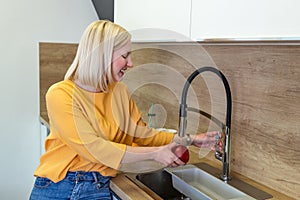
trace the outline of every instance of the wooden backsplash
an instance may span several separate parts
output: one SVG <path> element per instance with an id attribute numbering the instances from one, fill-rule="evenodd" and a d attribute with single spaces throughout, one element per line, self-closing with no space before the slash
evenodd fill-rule
<path id="1" fill-rule="evenodd" d="M 133 97 L 144 114 L 144 120 L 148 121 L 148 113 L 153 109 L 156 115 L 152 120 L 153 125 L 178 128 L 178 115 L 181 91 L 183 87 L 184 81 L 195 69 L 204 66 L 214 66 L 223 72 L 227 78 L 231 87 L 233 103 L 232 114 L 232 169 L 250 178 L 296 199 L 300 199 L 300 102 L 300 44 L 280 43 L 249 43 L 206 43 L 201 45 L 188 43 L 158 43 L 146 44 L 138 43 L 133 45 L 133 61 L 136 67 L 130 70 L 124 80 L 131 90 Z M 63 79 L 64 74 L 71 63 L 76 52 L 77 44 L 40 43 L 40 113 L 43 118 L 48 119 L 44 99 L 48 87 L 55 82 Z M 201 109 L 207 111 L 223 121 L 226 110 L 226 102 L 223 87 L 218 78 L 205 73 L 194 80 L 188 95 L 188 105 L 195 107 L 200 105 Z M 204 131 L 218 128 L 204 118 L 199 118 L 198 114 L 189 113 L 188 120 L 188 131 Z"/>

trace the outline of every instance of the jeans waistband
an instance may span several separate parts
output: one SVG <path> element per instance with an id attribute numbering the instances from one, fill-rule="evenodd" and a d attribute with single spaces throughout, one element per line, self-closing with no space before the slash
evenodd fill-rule
<path id="1" fill-rule="evenodd" d="M 75 172 L 68 172 L 66 176 L 66 179 L 73 181 L 90 181 L 103 183 L 107 183 L 111 178 L 110 176 L 103 176 L 98 172 L 91 172 L 77 171 Z"/>

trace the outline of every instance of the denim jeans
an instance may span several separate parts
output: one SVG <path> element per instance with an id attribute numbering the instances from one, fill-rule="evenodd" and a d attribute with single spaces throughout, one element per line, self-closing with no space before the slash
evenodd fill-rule
<path id="1" fill-rule="evenodd" d="M 30 196 L 30 200 L 76 200 L 99 200 L 97 199 L 106 200 L 112 200 L 111 192 L 109 187 L 110 179 L 112 177 L 103 177 L 100 173 L 96 172 L 85 172 L 79 171 L 77 172 L 68 172 L 66 176 L 63 180 L 56 183 L 53 182 L 47 178 L 37 177 L 33 188 Z"/>

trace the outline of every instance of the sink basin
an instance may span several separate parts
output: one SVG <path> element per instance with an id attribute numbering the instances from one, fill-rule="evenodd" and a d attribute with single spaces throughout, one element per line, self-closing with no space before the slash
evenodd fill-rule
<path id="1" fill-rule="evenodd" d="M 255 200 L 252 197 L 240 191 L 226 183 L 215 177 L 209 174 L 203 170 L 193 165 L 186 165 L 181 167 L 173 168 L 167 168 L 166 171 L 172 175 L 172 181 L 174 188 L 181 192 L 187 196 L 194 200 L 211 200 L 215 199 L 222 200 L 230 200 L 228 199 L 235 200 Z"/>
<path id="2" fill-rule="evenodd" d="M 164 169 L 153 172 L 137 174 L 138 175 L 130 175 L 128 176 L 151 196 L 155 199 L 162 198 L 162 199 L 171 200 L 177 200 L 175 199 L 181 200 L 185 199 L 185 196 L 173 187 L 172 182 L 172 176 L 167 172 Z M 159 197 L 156 196 L 157 194 Z"/>
<path id="3" fill-rule="evenodd" d="M 248 199 L 255 199 L 262 200 L 271 198 L 273 196 L 248 184 L 234 177 L 227 184 L 219 179 L 221 172 L 220 170 L 205 163 L 198 163 L 194 165 L 186 165 L 181 167 L 161 169 L 153 172 L 141 173 L 128 173 L 125 175 L 147 193 L 155 199 L 177 200 L 192 199 L 233 199 L 237 200 Z M 196 193 L 196 197 L 191 195 L 192 193 Z"/>

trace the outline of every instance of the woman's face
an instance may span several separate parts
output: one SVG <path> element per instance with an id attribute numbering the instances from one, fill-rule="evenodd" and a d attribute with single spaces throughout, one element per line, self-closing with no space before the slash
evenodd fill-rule
<path id="1" fill-rule="evenodd" d="M 128 42 L 125 46 L 113 52 L 112 63 L 112 74 L 114 81 L 118 82 L 122 80 L 126 70 L 129 68 L 133 67 L 133 65 L 130 53 L 131 53 L 131 42 Z"/>

